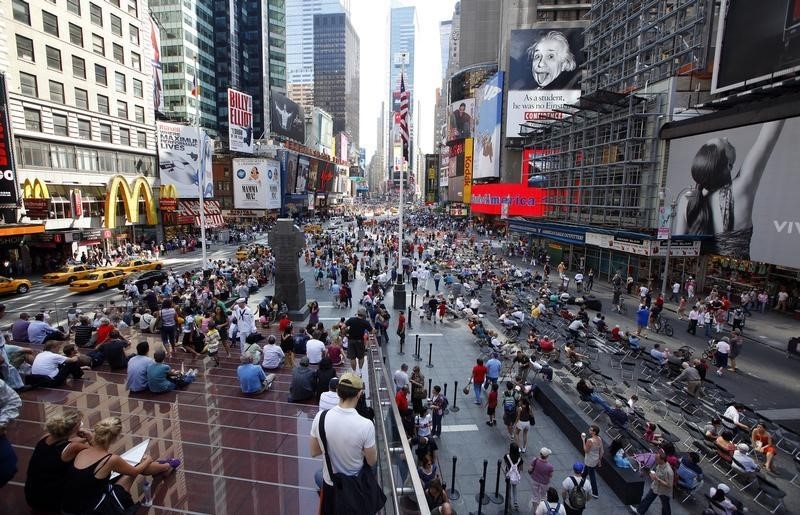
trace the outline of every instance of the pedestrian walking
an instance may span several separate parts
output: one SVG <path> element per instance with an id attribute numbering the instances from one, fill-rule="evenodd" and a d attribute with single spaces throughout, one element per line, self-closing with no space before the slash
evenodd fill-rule
<path id="1" fill-rule="evenodd" d="M 486 379 L 487 369 L 482 359 L 478 358 L 476 361 L 476 365 L 473 367 L 471 376 L 468 381 L 472 384 L 475 397 L 474 404 L 481 405 L 482 386 Z"/>
<path id="2" fill-rule="evenodd" d="M 585 470 L 584 474 L 588 477 L 591 485 L 592 497 L 599 498 L 596 474 L 596 469 L 601 467 L 604 450 L 602 439 L 599 436 L 600 428 L 596 425 L 591 425 L 588 430 L 588 435 L 582 432 L 581 436 L 583 440 L 584 458 Z"/>
<path id="3" fill-rule="evenodd" d="M 540 502 L 547 499 L 547 493 L 554 469 L 553 465 L 547 460 L 552 453 L 550 449 L 546 447 L 542 447 L 538 457 L 533 460 L 528 471 L 533 482 L 531 505 L 534 508 L 538 506 Z"/>
<path id="4" fill-rule="evenodd" d="M 740 354 L 742 349 L 743 343 L 743 338 L 740 329 L 734 329 L 731 334 L 730 339 L 730 349 L 729 356 L 730 366 L 729 370 L 736 372 L 738 371 L 736 363 L 736 359 Z"/>
<path id="5" fill-rule="evenodd" d="M 400 310 L 399 312 L 397 330 L 396 328 L 396 333 L 399 338 L 399 342 L 401 347 L 401 349 L 405 342 L 406 332 L 406 317 L 403 310 Z"/>
<path id="6" fill-rule="evenodd" d="M 583 512 L 590 498 L 591 488 L 584 475 L 585 467 L 583 463 L 579 461 L 573 464 L 572 474 L 568 475 L 562 483 L 562 497 L 564 501 L 564 505 L 567 515 L 582 515 Z"/>
<path id="7" fill-rule="evenodd" d="M 670 301 L 675 302 L 677 303 L 680 297 L 680 288 L 681 288 L 680 284 L 677 280 L 672 286 L 672 293 L 670 297 Z"/>
<path id="8" fill-rule="evenodd" d="M 448 403 L 442 392 L 441 386 L 435 385 L 433 388 L 433 395 L 431 399 L 432 421 L 432 437 L 437 438 L 441 437 L 442 423 L 445 409 Z"/>
<path id="9" fill-rule="evenodd" d="M 519 511 L 519 508 L 517 492 L 517 487 L 521 479 L 520 469 L 523 464 L 523 460 L 520 454 L 520 450 L 517 444 L 512 442 L 509 446 L 509 453 L 504 456 L 505 475 L 509 480 L 511 489 L 513 510 Z"/>
<path id="10" fill-rule="evenodd" d="M 590 268 L 587 274 L 586 283 L 586 291 L 588 292 L 592 291 L 593 287 L 594 277 L 594 272 L 592 268 Z"/>
<path id="11" fill-rule="evenodd" d="M 693 335 L 696 335 L 696 331 L 700 320 L 701 314 L 695 305 L 690 312 L 688 316 L 689 323 L 688 325 L 687 332 Z"/>
<path id="12" fill-rule="evenodd" d="M 715 356 L 715 365 L 718 368 L 717 373 L 718 376 L 722 376 L 724 371 L 728 366 L 728 360 L 731 349 L 728 337 L 725 337 L 717 342 Z"/>
<path id="13" fill-rule="evenodd" d="M 671 505 L 670 505 L 673 489 L 674 473 L 663 452 L 657 452 L 655 458 L 655 468 L 648 473 L 651 481 L 650 489 L 641 501 L 637 508 L 632 509 L 633 512 L 642 515 L 646 513 L 655 499 L 659 498 L 661 505 L 661 515 L 671 515 Z"/>

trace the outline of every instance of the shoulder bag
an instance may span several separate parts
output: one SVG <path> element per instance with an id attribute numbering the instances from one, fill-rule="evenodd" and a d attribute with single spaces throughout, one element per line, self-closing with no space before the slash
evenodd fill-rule
<path id="1" fill-rule="evenodd" d="M 324 423 L 328 411 L 323 411 L 320 417 L 319 424 L 320 437 L 324 448 L 324 457 L 329 476 L 333 483 L 335 513 L 366 514 L 374 514 L 382 509 L 387 499 L 380 486 L 377 482 L 376 476 L 369 464 L 364 462 L 358 474 L 353 476 L 333 472 L 329 452 Z"/>

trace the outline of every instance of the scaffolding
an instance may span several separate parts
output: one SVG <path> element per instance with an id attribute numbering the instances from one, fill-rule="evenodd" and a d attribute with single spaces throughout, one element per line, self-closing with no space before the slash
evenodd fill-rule
<path id="1" fill-rule="evenodd" d="M 586 30 L 583 49 L 586 54 L 585 73 L 582 86 L 584 91 L 608 90 L 625 93 L 630 92 L 675 75 L 686 74 L 704 68 L 709 48 L 714 4 L 714 0 L 600 0 L 593 3 L 588 15 L 590 22 Z"/>
<path id="2" fill-rule="evenodd" d="M 533 149 L 530 176 L 536 176 L 545 190 L 545 217 L 554 221 L 593 226 L 647 230 L 654 217 L 659 179 L 657 171 L 657 126 L 664 109 L 665 95 L 660 93 L 642 95 L 624 94 L 606 91 L 597 91 L 583 96 L 577 104 L 564 109 L 565 118 L 555 122 L 536 124 L 526 147 Z"/>

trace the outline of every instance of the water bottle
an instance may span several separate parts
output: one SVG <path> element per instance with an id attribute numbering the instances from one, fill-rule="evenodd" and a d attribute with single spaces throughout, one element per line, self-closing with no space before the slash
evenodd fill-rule
<path id="1" fill-rule="evenodd" d="M 141 506 L 146 507 L 151 507 L 153 503 L 152 490 L 152 485 L 151 481 L 146 480 L 143 485 Z"/>

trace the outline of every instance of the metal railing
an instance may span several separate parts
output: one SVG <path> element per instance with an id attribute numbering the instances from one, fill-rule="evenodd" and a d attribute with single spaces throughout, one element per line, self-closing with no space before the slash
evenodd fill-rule
<path id="1" fill-rule="evenodd" d="M 378 452 L 378 461 L 377 468 L 380 482 L 388 499 L 384 509 L 386 515 L 408 515 L 413 514 L 430 515 L 421 479 L 416 472 L 414 456 L 404 430 L 401 417 L 394 400 L 394 386 L 384 362 L 384 358 L 379 345 L 370 345 L 369 356 L 372 365 L 369 369 L 369 387 L 371 403 L 375 413 L 376 433 L 376 444 Z"/>

